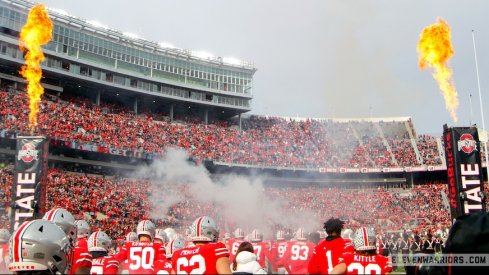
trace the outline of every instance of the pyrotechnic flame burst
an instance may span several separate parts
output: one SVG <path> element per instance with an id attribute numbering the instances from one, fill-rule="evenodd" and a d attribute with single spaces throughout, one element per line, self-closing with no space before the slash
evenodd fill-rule
<path id="1" fill-rule="evenodd" d="M 48 43 L 52 38 L 53 25 L 44 6 L 40 4 L 34 6 L 30 11 L 28 15 L 26 24 L 23 27 L 20 34 L 20 49 L 25 52 L 25 65 L 21 66 L 20 74 L 28 81 L 27 92 L 29 99 L 29 107 L 30 111 L 29 116 L 29 127 L 31 131 L 31 134 L 33 134 L 37 125 L 37 118 L 42 95 L 44 90 L 40 83 L 42 76 L 41 63 L 45 58 L 41 46 Z"/>
<path id="2" fill-rule="evenodd" d="M 423 70 L 429 67 L 433 68 L 433 76 L 436 80 L 445 100 L 446 107 L 455 123 L 458 121 L 456 112 L 459 105 L 458 96 L 455 86 L 451 78 L 453 73 L 451 68 L 447 64 L 450 58 L 454 55 L 454 51 L 451 42 L 450 28 L 446 21 L 441 18 L 437 18 L 437 22 L 424 28 L 420 36 L 417 48 L 419 56 L 419 67 Z"/>

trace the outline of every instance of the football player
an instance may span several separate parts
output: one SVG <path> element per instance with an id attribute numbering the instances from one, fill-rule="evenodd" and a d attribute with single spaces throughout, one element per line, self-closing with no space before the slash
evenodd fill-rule
<path id="1" fill-rule="evenodd" d="M 132 231 L 128 233 L 127 232 L 125 239 L 125 243 L 118 248 L 118 253 L 122 250 L 126 243 L 134 242 L 138 240 L 138 238 L 136 232 L 132 232 Z M 121 274 L 129 274 L 129 260 L 127 259 L 120 263 Z"/>
<path id="2" fill-rule="evenodd" d="M 282 261 L 285 268 L 288 274 L 304 274 L 308 273 L 308 264 L 311 257 L 314 249 L 316 245 L 314 243 L 307 240 L 306 235 L 303 228 L 299 228 L 295 233 L 295 237 L 296 241 L 292 241 L 287 243 L 287 248 L 284 256 Z"/>
<path id="3" fill-rule="evenodd" d="M 26 222 L 25 222 L 15 231 L 14 231 L 9 243 L 9 253 L 11 261 L 8 266 L 10 272 L 26 274 L 30 272 L 34 273 L 57 274 L 66 274 L 70 268 L 69 260 L 71 249 L 70 241 L 65 232 L 60 227 L 49 221 L 40 219 Z"/>
<path id="4" fill-rule="evenodd" d="M 172 262 L 172 274 L 231 274 L 229 258 L 229 251 L 223 243 L 217 242 L 219 237 L 219 231 L 214 220 L 207 216 L 201 216 L 194 221 L 191 227 L 191 232 L 192 240 L 195 246 L 186 247 L 173 253 Z"/>
<path id="5" fill-rule="evenodd" d="M 154 274 L 153 266 L 155 261 L 161 259 L 164 254 L 164 247 L 159 243 L 153 243 L 156 229 L 155 226 L 150 220 L 143 220 L 138 223 L 136 232 L 138 237 L 138 241 L 132 242 L 127 242 L 121 250 L 115 257 L 120 263 L 126 260 L 128 260 L 129 265 L 128 270 L 130 274 Z"/>
<path id="6" fill-rule="evenodd" d="M 10 233 L 8 229 L 0 229 L 0 274 L 6 274 L 8 270 L 9 257 L 8 248 L 9 250 L 8 244 L 10 237 Z"/>
<path id="7" fill-rule="evenodd" d="M 72 251 L 71 260 L 71 268 L 68 274 L 89 274 L 91 269 L 91 263 L 92 259 L 91 255 L 88 250 L 87 246 L 77 246 L 77 227 L 75 224 L 75 219 L 71 213 L 65 209 L 61 208 L 55 208 L 45 213 L 43 219 L 50 221 L 54 223 L 62 229 L 67 235 L 69 240 L 73 247 Z"/>
<path id="8" fill-rule="evenodd" d="M 314 248 L 313 253 L 309 262 L 308 270 L 309 274 L 329 274 L 338 262 L 340 256 L 345 252 L 353 252 L 354 248 L 351 244 L 345 241 L 341 236 L 341 232 L 343 228 L 344 222 L 339 219 L 331 218 L 324 223 L 324 229 L 328 236 L 323 240 Z"/>
<path id="9" fill-rule="evenodd" d="M 234 240 L 232 237 L 228 242 L 227 248 L 228 247 L 230 251 L 230 255 L 229 258 L 230 262 L 233 262 L 237 252 L 238 248 L 241 243 L 245 241 L 244 239 L 245 235 L 243 230 L 241 228 L 237 228 L 234 232 Z"/>
<path id="10" fill-rule="evenodd" d="M 165 246 L 168 241 L 168 239 L 166 233 L 166 232 L 162 229 L 159 228 L 155 230 L 155 234 L 154 241 L 155 243 L 159 243 Z"/>
<path id="11" fill-rule="evenodd" d="M 91 232 L 90 226 L 89 225 L 87 221 L 83 220 L 77 220 L 76 219 L 75 224 L 77 228 L 77 241 L 76 246 L 84 247 L 88 247 L 87 245 L 88 237 L 90 236 Z"/>
<path id="12" fill-rule="evenodd" d="M 119 263 L 114 256 L 107 256 L 111 246 L 111 239 L 104 231 L 98 231 L 91 234 L 88 239 L 87 243 L 88 245 L 88 249 L 92 256 L 92 264 L 91 273 L 92 275 L 99 274 L 119 274 Z"/>
<path id="13" fill-rule="evenodd" d="M 263 239 L 263 233 L 262 233 L 257 229 L 255 229 L 251 232 L 250 237 L 250 242 L 252 243 L 254 250 L 255 254 L 257 257 L 256 261 L 266 270 L 268 269 L 268 265 L 271 263 L 270 246 L 268 242 L 264 242 Z"/>
<path id="14" fill-rule="evenodd" d="M 377 254 L 376 239 L 373 229 L 362 227 L 355 232 L 354 240 L 353 241 L 355 249 L 355 253 L 345 253 L 340 257 L 338 265 L 335 266 L 331 272 L 331 274 L 389 274 L 392 270 L 392 266 L 388 257 Z"/>
<path id="15" fill-rule="evenodd" d="M 276 235 L 276 239 L 277 240 L 272 243 L 272 248 L 270 254 L 272 261 L 272 269 L 273 273 L 280 274 L 285 274 L 285 269 L 283 263 L 283 257 L 287 248 L 287 241 L 285 237 L 285 232 L 281 230 L 279 230 Z"/>
<path id="16" fill-rule="evenodd" d="M 166 233 L 163 229 L 156 229 L 155 233 L 154 242 L 156 243 L 160 243 L 163 248 L 166 247 L 167 242 L 168 244 L 168 239 Z M 165 257 L 165 252 L 166 251 L 162 250 L 161 251 L 163 254 L 161 258 L 164 259 Z"/>
<path id="17" fill-rule="evenodd" d="M 165 254 L 166 259 L 155 261 L 154 268 L 155 273 L 158 274 L 170 274 L 172 269 L 172 257 L 174 252 L 183 248 L 186 247 L 186 243 L 183 238 L 177 238 L 168 242 L 165 248 L 166 252 L 166 256 Z"/>
<path id="18" fill-rule="evenodd" d="M 231 247 L 230 246 L 231 244 L 229 243 L 232 238 L 231 239 L 231 234 L 227 232 L 226 232 L 223 237 L 222 240 L 222 241 L 226 246 L 228 249 L 229 251 Z"/>

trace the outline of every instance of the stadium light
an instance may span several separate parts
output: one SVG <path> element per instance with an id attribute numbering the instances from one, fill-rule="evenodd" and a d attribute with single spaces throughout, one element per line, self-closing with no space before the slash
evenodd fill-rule
<path id="1" fill-rule="evenodd" d="M 137 35 L 133 33 L 127 32 L 123 32 L 122 34 L 127 37 L 135 39 L 139 39 L 141 38 Z"/>
<path id="2" fill-rule="evenodd" d="M 223 60 L 224 63 L 226 63 L 234 65 L 241 65 L 242 63 L 242 61 L 236 58 L 230 57 L 224 57 Z"/>
<path id="3" fill-rule="evenodd" d="M 90 21 L 85 21 L 88 23 L 96 27 L 102 28 L 107 30 L 108 28 L 109 30 L 109 27 L 96 21 L 88 20 Z"/>
<path id="4" fill-rule="evenodd" d="M 211 53 L 206 52 L 202 51 L 192 51 L 191 54 L 192 56 L 204 59 L 210 59 L 214 57 Z"/>
<path id="5" fill-rule="evenodd" d="M 67 12 L 61 9 L 53 8 L 46 8 L 49 10 L 62 15 L 69 16 L 70 16 Z"/>
<path id="6" fill-rule="evenodd" d="M 165 42 L 159 42 L 158 45 L 163 48 L 176 48 L 175 46 L 169 43 Z"/>

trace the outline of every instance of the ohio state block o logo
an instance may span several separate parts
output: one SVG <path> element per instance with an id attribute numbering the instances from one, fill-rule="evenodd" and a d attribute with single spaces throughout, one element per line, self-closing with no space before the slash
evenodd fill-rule
<path id="1" fill-rule="evenodd" d="M 469 154 L 476 150 L 476 142 L 471 134 L 466 133 L 461 136 L 459 141 L 458 142 L 459 151 L 461 150 L 466 153 Z"/>

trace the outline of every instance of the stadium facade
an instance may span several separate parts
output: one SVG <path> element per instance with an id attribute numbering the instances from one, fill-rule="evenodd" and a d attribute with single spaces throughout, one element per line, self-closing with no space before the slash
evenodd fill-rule
<path id="1" fill-rule="evenodd" d="M 171 119 L 177 113 L 188 113 L 190 108 L 192 114 L 202 116 L 206 122 L 212 117 L 229 118 L 250 111 L 253 89 L 253 76 L 256 70 L 252 63 L 218 57 L 205 57 L 189 50 L 174 48 L 139 38 L 132 34 L 124 33 L 48 8 L 49 15 L 54 24 L 53 38 L 43 49 L 47 59 L 42 63 L 43 75 L 43 84 L 46 89 L 61 92 L 66 90 L 73 91 L 81 96 L 89 98 L 99 104 L 101 100 L 114 101 L 130 104 L 135 113 L 142 109 L 158 109 L 168 113 Z M 18 70 L 24 62 L 23 53 L 19 48 L 19 33 L 26 21 L 27 15 L 34 3 L 18 0 L 1 0 L 0 5 L 0 41 L 1 77 L 3 81 L 10 80 L 17 86 L 24 81 L 18 78 Z"/>

